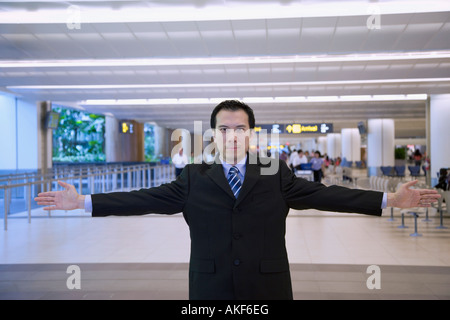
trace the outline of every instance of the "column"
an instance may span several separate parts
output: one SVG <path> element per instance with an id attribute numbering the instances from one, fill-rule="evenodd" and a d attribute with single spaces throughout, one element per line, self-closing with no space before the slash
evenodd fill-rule
<path id="1" fill-rule="evenodd" d="M 429 117 L 430 144 L 427 153 L 430 157 L 431 164 L 430 166 L 431 186 L 436 185 L 438 181 L 437 174 L 441 168 L 450 168 L 450 150 L 449 146 L 450 136 L 449 126 L 450 122 L 450 94 L 445 94 L 441 95 L 430 95 L 429 112 L 430 116 Z"/>
<path id="2" fill-rule="evenodd" d="M 327 134 L 327 153 L 330 159 L 336 159 L 337 157 L 341 157 L 341 134 L 339 133 L 329 133 L 331 134 Z"/>
<path id="3" fill-rule="evenodd" d="M 119 124 L 118 120 L 114 117 L 106 114 L 105 119 L 105 154 L 106 162 L 116 162 L 121 161 L 121 151 L 119 135 L 120 134 L 119 130 Z"/>
<path id="4" fill-rule="evenodd" d="M 48 114 L 52 109 L 51 102 L 47 101 L 42 101 L 37 103 L 38 139 L 37 146 L 38 144 L 38 169 L 41 174 L 46 174 L 49 168 L 52 168 L 52 135 L 53 133 L 51 129 L 47 128 L 47 118 Z"/>
<path id="5" fill-rule="evenodd" d="M 395 162 L 394 158 L 395 142 L 395 125 L 393 119 L 369 119 L 368 122 L 368 136 L 367 134 L 368 152 L 367 162 L 369 176 L 377 175 L 380 167 L 383 166 L 394 166 Z"/>
<path id="6" fill-rule="evenodd" d="M 144 133 L 143 124 L 133 120 L 128 120 L 125 122 L 129 123 L 130 129 L 129 131 L 125 133 L 121 132 L 121 121 L 111 116 L 105 116 L 105 154 L 107 162 L 142 162 L 145 160 L 144 141 Z"/>
<path id="7" fill-rule="evenodd" d="M 359 131 L 357 128 L 345 128 L 341 130 L 341 138 L 342 156 L 343 160 L 344 158 L 348 161 L 353 161 L 353 162 L 361 160 L 361 139 Z"/>

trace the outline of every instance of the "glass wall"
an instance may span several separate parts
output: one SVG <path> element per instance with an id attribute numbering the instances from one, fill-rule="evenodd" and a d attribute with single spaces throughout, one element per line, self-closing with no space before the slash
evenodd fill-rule
<path id="1" fill-rule="evenodd" d="M 64 162 L 104 162 L 106 158 L 104 150 L 105 117 L 100 115 L 92 114 L 76 110 L 59 107 L 53 107 L 52 110 L 59 114 L 59 122 L 57 128 L 53 130 L 53 163 Z"/>

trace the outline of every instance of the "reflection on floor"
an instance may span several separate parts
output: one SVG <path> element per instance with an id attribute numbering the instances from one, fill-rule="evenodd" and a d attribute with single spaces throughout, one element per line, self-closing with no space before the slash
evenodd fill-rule
<path id="1" fill-rule="evenodd" d="M 188 300 L 188 263 L 94 263 L 92 264 L 79 264 L 80 288 L 69 289 L 74 282 L 70 278 L 74 273 L 68 269 L 69 264 L 34 264 L 0 265 L 0 299 L 40 299 L 51 300 L 55 299 L 74 300 L 139 300 L 143 299 L 156 300 Z M 294 294 L 294 299 L 315 300 L 349 299 L 353 300 L 362 299 L 368 300 L 419 299 L 450 299 L 450 268 L 430 266 L 402 266 L 380 265 L 380 288 L 373 287 L 377 280 L 372 280 L 373 272 L 367 272 L 367 266 L 340 264 L 291 264 L 291 271 Z"/>

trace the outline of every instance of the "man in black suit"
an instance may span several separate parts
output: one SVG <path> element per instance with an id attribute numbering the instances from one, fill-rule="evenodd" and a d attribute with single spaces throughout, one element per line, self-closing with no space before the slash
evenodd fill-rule
<path id="1" fill-rule="evenodd" d="M 251 133 L 256 123 L 252 109 L 239 101 L 223 101 L 211 113 L 211 128 L 215 130 L 214 139 L 220 155 L 213 164 L 204 163 L 187 165 L 179 177 L 171 183 L 148 189 L 86 196 L 79 195 L 73 186 L 59 182 L 66 190 L 41 193 L 36 199 L 39 205 L 46 205 L 45 210 L 88 208 L 94 218 L 112 215 L 143 215 L 151 213 L 173 214 L 182 212 L 190 230 L 191 248 L 189 275 L 189 299 L 293 299 L 288 259 L 285 244 L 285 221 L 290 208 L 359 213 L 380 216 L 383 208 L 387 206 L 406 207 L 428 206 L 439 197 L 435 191 L 409 189 L 415 182 L 407 183 L 395 193 L 384 194 L 380 192 L 351 189 L 338 186 L 329 186 L 297 178 L 283 161 L 260 158 L 248 152 Z"/>

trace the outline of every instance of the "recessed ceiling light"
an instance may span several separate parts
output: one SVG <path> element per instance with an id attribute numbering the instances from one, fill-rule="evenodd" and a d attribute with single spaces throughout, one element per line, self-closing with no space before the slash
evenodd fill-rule
<path id="1" fill-rule="evenodd" d="M 0 60 L 0 68 L 15 68 L 19 69 L 28 68 L 59 68 L 68 67 L 72 68 L 77 67 L 125 67 L 178 66 L 226 65 L 270 64 L 312 63 L 333 62 L 353 62 L 376 61 L 424 60 L 445 59 L 450 59 L 450 51 L 430 52 L 381 53 L 373 54 L 324 55 L 318 56 L 274 56 L 258 57 L 204 58 L 190 58 L 144 59 L 84 59 L 62 60 Z"/>
<path id="2" fill-rule="evenodd" d="M 328 102 L 368 101 L 391 101 L 414 100 L 427 100 L 427 94 L 412 94 L 408 95 L 372 95 L 338 96 L 310 96 L 306 97 L 302 96 L 296 97 L 244 97 L 239 99 L 249 104 L 264 103 L 276 104 L 279 103 L 305 103 Z M 79 104 L 83 106 L 92 105 L 104 106 L 121 105 L 164 105 L 171 104 L 175 105 L 196 104 L 216 104 L 221 101 L 225 100 L 225 98 L 200 98 L 186 98 L 182 99 L 119 99 L 115 100 L 107 99 L 98 99 L 81 101 Z"/>

